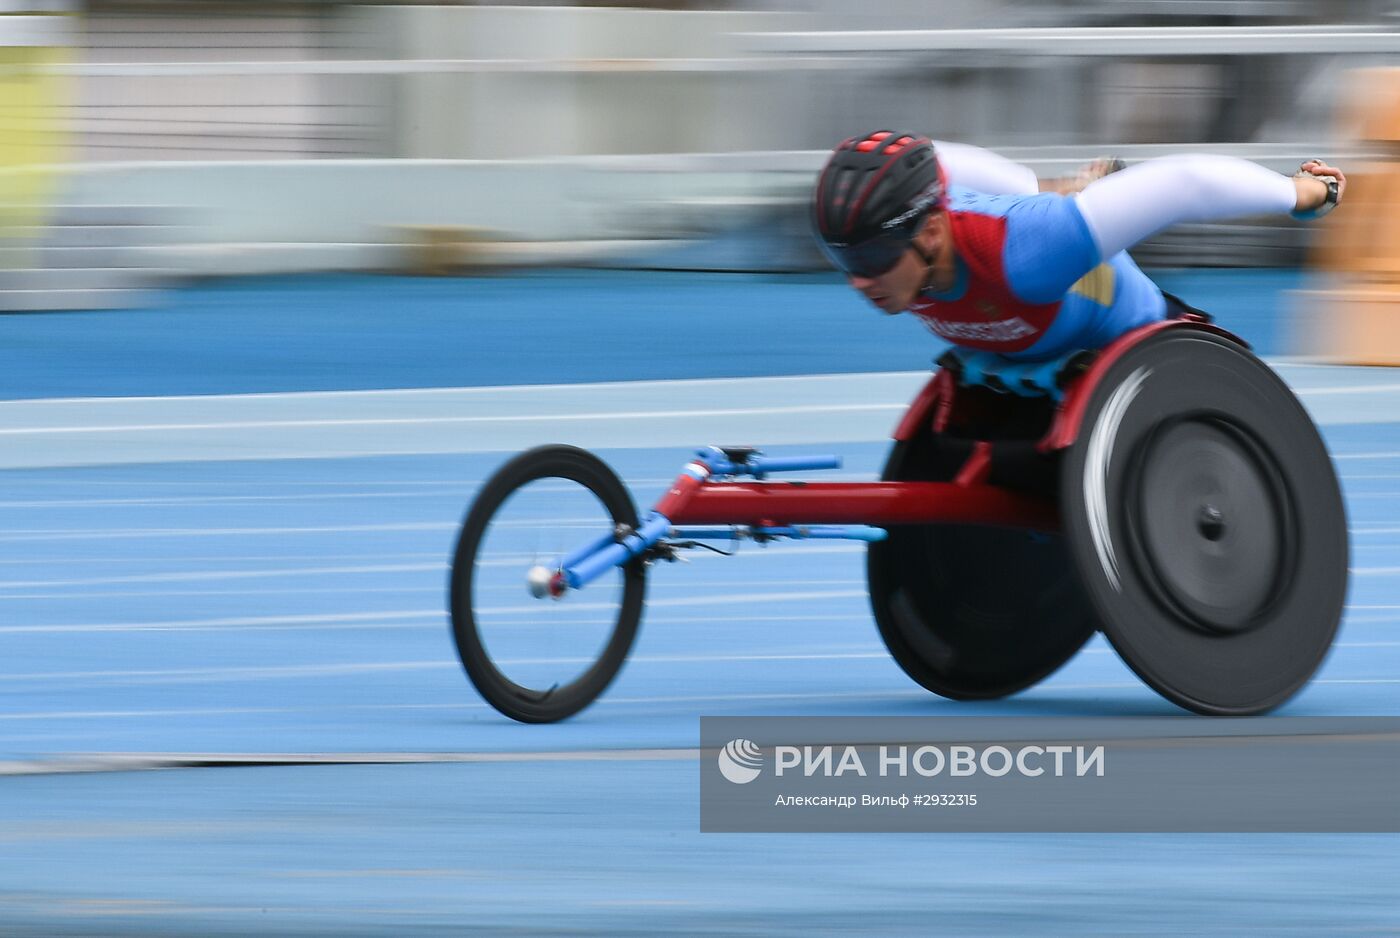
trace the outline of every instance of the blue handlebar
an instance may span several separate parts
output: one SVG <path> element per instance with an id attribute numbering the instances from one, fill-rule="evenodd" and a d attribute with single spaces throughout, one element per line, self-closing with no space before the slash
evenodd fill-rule
<path id="1" fill-rule="evenodd" d="M 889 534 L 885 529 L 866 525 L 795 525 L 778 527 L 754 527 L 748 530 L 754 536 L 780 537 L 795 539 L 838 539 L 871 542 L 884 541 Z M 741 535 L 737 526 L 722 527 L 686 527 L 672 529 L 672 536 L 685 539 L 716 540 L 735 540 Z"/>
<path id="2" fill-rule="evenodd" d="M 570 589 L 578 589 L 612 569 L 639 555 L 658 542 L 671 528 L 670 520 L 653 511 L 642 523 L 636 532 L 617 542 L 608 543 L 614 539 L 610 535 L 593 545 L 591 554 L 586 550 L 570 555 L 572 562 L 562 565 L 565 581 Z"/>
<path id="3" fill-rule="evenodd" d="M 755 456 L 748 463 L 751 472 L 756 476 L 772 472 L 830 469 L 841 468 L 841 459 L 834 455 L 817 455 L 811 456 L 777 457 Z"/>
<path id="4" fill-rule="evenodd" d="M 754 452 L 741 463 L 732 462 L 722 448 L 712 446 L 696 451 L 698 455 L 715 475 L 751 475 L 758 479 L 767 473 L 841 468 L 841 458 L 834 455 L 771 457 Z"/>

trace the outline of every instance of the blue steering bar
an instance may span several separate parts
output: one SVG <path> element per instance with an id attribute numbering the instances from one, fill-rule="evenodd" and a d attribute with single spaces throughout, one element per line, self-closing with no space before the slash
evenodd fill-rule
<path id="1" fill-rule="evenodd" d="M 723 448 L 712 446 L 697 450 L 696 455 L 710 470 L 713 475 L 728 476 L 747 475 L 759 480 L 767 473 L 841 468 L 841 458 L 834 455 L 799 456 L 789 457 L 769 457 L 755 452 L 740 463 L 733 462 Z"/>
<path id="2" fill-rule="evenodd" d="M 582 551 L 565 558 L 560 567 L 566 585 L 571 589 L 578 589 L 612 569 L 625 563 L 657 543 L 673 527 L 666 517 L 652 511 L 636 531 L 619 539 L 611 534 Z"/>
<path id="3" fill-rule="evenodd" d="M 556 567 L 568 589 L 579 589 L 613 569 L 642 554 L 668 536 L 696 539 L 735 539 L 735 528 L 700 528 L 675 530 L 670 519 L 652 510 L 635 531 L 610 532 L 559 559 Z M 767 457 L 759 452 L 710 446 L 697 451 L 697 459 L 712 476 L 750 476 L 758 480 L 768 473 L 839 468 L 842 460 L 834 455 Z M 851 539 L 869 542 L 883 540 L 887 534 L 883 529 L 860 525 L 790 525 L 774 527 L 751 528 L 751 533 L 759 539 L 783 537 L 798 539 Z M 691 476 L 703 480 L 702 471 L 696 466 Z M 741 461 L 734 461 L 730 454 L 742 454 Z"/>

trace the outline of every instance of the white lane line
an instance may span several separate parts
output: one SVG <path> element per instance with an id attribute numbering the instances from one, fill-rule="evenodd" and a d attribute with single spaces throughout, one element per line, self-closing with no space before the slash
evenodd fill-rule
<path id="1" fill-rule="evenodd" d="M 452 495 L 459 500 L 467 499 L 472 493 L 465 490 L 460 493 L 434 492 L 343 492 L 270 495 L 180 496 L 141 498 L 101 498 L 22 500 L 0 501 L 0 508 L 25 509 L 76 507 L 155 506 L 282 502 L 314 502 L 361 499 L 397 499 L 446 498 Z"/>
<path id="2" fill-rule="evenodd" d="M 299 621 L 286 622 L 284 617 L 261 617 L 254 619 L 212 620 L 202 623 L 169 625 L 165 623 L 0 626 L 0 633 L 164 631 L 170 630 L 213 631 L 230 628 L 254 631 L 297 631 L 442 629 L 449 613 L 444 609 L 425 617 L 424 621 L 400 619 L 393 613 L 388 620 L 379 614 L 366 614 L 363 619 L 344 621 L 335 616 L 315 616 L 293 617 Z M 770 622 L 774 623 L 849 622 L 860 627 L 873 626 L 867 611 L 861 610 L 840 614 L 823 614 L 743 615 L 742 623 Z M 676 616 L 660 610 L 649 616 L 662 625 L 705 624 L 713 627 L 716 621 L 713 615 Z M 188 593 L 176 591 L 157 593 L 111 593 L 85 594 L 84 598 L 118 596 L 251 595 L 244 591 L 214 592 L 195 591 Z M 570 626 L 604 625 L 613 622 L 613 618 L 569 619 Z M 404 592 L 423 593 L 421 589 L 390 589 L 386 590 L 364 590 L 360 592 Z M 5 597 L 55 599 L 69 598 L 64 594 L 41 594 L 35 597 Z M 300 590 L 256 591 L 256 596 L 267 592 L 304 593 Z M 340 594 L 354 591 L 329 589 L 322 592 Z"/>
<path id="3" fill-rule="evenodd" d="M 448 615 L 446 611 L 437 613 L 437 621 L 425 622 L 389 620 L 341 621 L 322 621 L 318 616 L 308 623 L 251 623 L 233 626 L 216 625 L 206 626 L 167 626 L 160 624 L 94 626 L 89 624 L 48 626 L 0 626 L 0 635 L 14 633 L 113 633 L 179 631 L 219 631 L 231 629 L 252 632 L 262 631 L 311 632 L 334 631 L 386 631 L 439 630 L 447 627 Z M 592 622 L 571 621 L 572 625 L 606 624 L 612 620 Z"/>
<path id="4" fill-rule="evenodd" d="M 0 684 L 50 680 L 60 681 L 117 679 L 122 682 L 157 683 L 197 683 L 211 679 L 244 680 L 342 676 L 461 668 L 456 663 L 445 661 L 406 661 L 345 664 L 314 664 L 246 667 L 74 671 L 25 674 L 7 674 L 0 677 Z"/>
<path id="5" fill-rule="evenodd" d="M 5 463 L 16 468 L 123 463 L 372 456 L 392 454 L 515 451 L 552 426 L 581 444 L 633 448 L 644 437 L 650 446 L 677 441 L 675 424 L 726 423 L 786 444 L 818 439 L 873 442 L 884 435 L 882 419 L 898 416 L 930 372 L 794 375 L 763 379 L 701 379 L 513 387 L 506 389 L 418 389 L 125 399 L 16 401 L 0 406 L 0 439 L 28 440 L 35 444 L 7 454 Z M 1298 389 L 1324 424 L 1392 420 L 1392 383 L 1355 384 L 1349 372 L 1337 372 L 1338 377 Z"/>
<path id="6" fill-rule="evenodd" d="M 430 618 L 446 622 L 446 609 L 427 609 L 364 613 L 270 616 L 114 623 L 9 625 L 0 626 L 0 634 L 190 630 L 197 631 L 244 627 L 311 628 L 338 627 L 348 623 Z M 799 600 L 867 599 L 868 593 L 863 589 L 813 592 L 720 594 L 649 601 L 648 607 L 663 609 L 714 605 L 775 603 Z M 481 615 L 537 612 L 543 607 L 538 602 L 517 607 L 496 607 L 480 610 Z M 616 603 L 576 603 L 569 608 L 577 611 L 614 610 Z"/>
<path id="7" fill-rule="evenodd" d="M 338 586 L 279 588 L 255 587 L 237 589 L 88 590 L 78 594 L 67 592 L 34 592 L 12 593 L 0 595 L 0 603 L 19 601 L 60 600 L 84 602 L 103 598 L 198 597 L 232 596 L 251 597 L 288 595 L 296 596 L 366 594 L 372 595 L 395 594 L 409 594 L 438 596 L 443 590 L 438 586 L 426 587 L 420 584 L 392 586 Z M 865 580 L 826 579 L 819 581 L 783 581 L 786 586 L 810 585 L 814 586 L 863 585 Z M 751 580 L 712 583 L 699 581 L 688 583 L 687 587 L 716 587 L 729 588 L 753 585 Z M 495 588 L 497 592 L 523 590 L 523 580 L 521 586 Z M 818 618 L 795 614 L 789 617 L 775 617 L 797 619 Z M 756 620 L 764 617 L 745 616 L 745 620 Z M 570 608 L 578 608 L 579 604 L 571 604 Z"/>
<path id="8" fill-rule="evenodd" d="M 350 500 L 389 499 L 442 499 L 451 496 L 465 505 L 473 493 L 465 489 L 458 493 L 436 492 L 346 492 L 263 495 L 172 496 L 168 497 L 128 498 L 34 499 L 0 501 L 0 508 L 19 510 L 66 508 L 175 506 L 286 502 L 303 503 Z M 1345 492 L 1346 499 L 1377 498 L 1394 499 L 1400 496 L 1400 491 Z M 829 477 L 824 477 L 818 481 L 834 481 Z"/>
<path id="9" fill-rule="evenodd" d="M 25 721 L 193 717 L 239 715 L 272 715 L 344 712 L 440 711 L 483 710 L 489 707 L 484 702 L 467 701 L 450 703 L 395 704 L 343 704 L 301 707 L 248 707 L 54 711 L 23 713 L 0 713 L 0 721 Z M 757 702 L 908 701 L 937 705 L 943 702 L 921 690 L 889 691 L 865 691 L 794 693 L 790 692 L 620 697 L 603 696 L 597 706 L 641 706 L 661 704 L 713 704 Z M 1141 681 L 1124 681 L 1061 684 L 1050 682 L 1039 685 L 1029 695 L 1046 692 L 1137 689 L 1145 699 L 1156 699 Z M 1308 685 L 1387 686 L 1400 684 L 1400 678 L 1317 678 Z"/>
<path id="10" fill-rule="evenodd" d="M 553 425 L 582 422 L 654 420 L 677 420 L 724 417 L 770 417 L 808 414 L 893 413 L 907 409 L 908 401 L 882 403 L 789 405 L 779 407 L 601 411 L 578 413 L 374 418 L 341 418 L 254 420 L 231 420 L 222 422 L 39 426 L 0 428 L 0 436 L 72 436 L 88 434 L 193 432 L 272 429 L 355 428 L 430 426 L 518 425 L 547 423 Z M 1300 397 L 1330 394 L 1370 393 L 1371 388 L 1311 388 L 1298 392 Z M 1354 454 L 1348 458 L 1365 458 Z"/>
<path id="11" fill-rule="evenodd" d="M 449 703 L 405 704 L 361 704 L 291 707 L 249 707 L 55 711 L 24 713 L 0 713 L 0 721 L 68 720 L 191 717 L 235 715 L 269 715 L 335 712 L 434 711 L 485 710 L 490 706 L 484 702 L 468 701 Z M 738 694 L 631 697 L 602 697 L 597 705 L 629 706 L 665 703 L 716 703 L 760 701 L 903 700 L 930 701 L 930 694 L 919 689 L 895 692 L 754 693 Z M 1138 681 L 1111 685 L 1078 685 L 1083 688 L 1106 686 L 1146 688 Z"/>
<path id="12" fill-rule="evenodd" d="M 754 701 L 810 700 L 814 701 L 833 700 L 881 700 L 906 699 L 930 701 L 930 694 L 915 692 L 867 692 L 742 694 L 639 697 L 602 697 L 598 705 L 634 705 L 664 703 L 720 703 Z M 1049 682 L 1038 685 L 1031 693 L 1042 691 L 1058 691 L 1141 689 L 1146 697 L 1152 693 L 1140 680 L 1096 683 L 1059 683 Z M 1314 679 L 1308 684 L 1387 685 L 1400 684 L 1400 678 L 1377 679 Z"/>
<path id="13" fill-rule="evenodd" d="M 325 492 L 255 495 L 160 496 L 134 498 L 17 499 L 0 502 L 0 508 L 24 509 L 39 508 L 134 506 L 157 506 L 281 502 L 313 502 L 358 499 L 456 498 L 464 507 L 481 483 L 444 483 L 455 486 L 454 491 Z M 316 528 L 258 529 L 254 528 L 224 529 L 219 533 L 256 533 L 262 530 L 282 530 L 294 532 L 403 529 L 409 526 L 381 525 L 360 525 Z M 71 529 L 19 529 L 0 533 L 0 540 L 15 540 L 49 533 L 68 535 Z M 877 477 L 874 473 L 838 474 L 818 476 L 820 481 L 874 481 Z M 633 492 L 640 487 L 671 485 L 676 477 L 650 480 L 623 480 Z M 531 493 L 581 491 L 575 486 L 534 486 Z M 139 536 L 132 534 L 110 533 L 105 529 L 88 529 L 93 538 L 128 536 Z M 181 529 L 150 529 L 172 534 Z M 125 529 L 139 532 L 148 529 Z"/>
<path id="14" fill-rule="evenodd" d="M 444 608 L 355 613 L 332 613 L 113 623 L 10 625 L 0 626 L 0 633 L 163 631 L 167 630 L 216 630 L 229 628 L 300 629 L 320 630 L 342 628 L 399 628 L 420 626 L 395 625 L 407 619 L 432 619 L 434 629 L 449 615 Z M 715 605 L 838 599 L 869 599 L 865 588 L 817 592 L 709 594 L 699 596 L 648 600 L 647 607 L 662 624 L 714 623 L 714 616 L 680 616 L 667 614 L 670 609 Z M 773 615 L 745 613 L 743 622 L 849 621 L 868 625 L 869 616 L 864 610 L 848 613 L 793 613 Z M 1356 612 L 1400 611 L 1400 605 L 1347 605 L 1344 625 L 1376 625 L 1400 621 L 1400 616 L 1352 615 Z M 539 603 L 520 606 L 491 607 L 481 610 L 482 614 L 530 613 L 541 609 Z M 577 611 L 616 609 L 614 603 L 575 603 L 570 608 Z M 146 596 L 187 595 L 179 592 L 90 594 L 101 596 Z M 3 598 L 74 598 L 69 594 L 42 594 L 37 597 L 24 596 Z M 602 624 L 609 619 L 583 620 L 569 620 L 575 625 Z M 272 591 L 236 591 L 232 595 L 247 595 Z M 838 583 L 860 584 L 864 581 L 829 581 L 834 585 Z M 189 595 L 205 595 L 207 591 L 195 591 Z M 338 593 L 352 590 L 328 590 Z M 299 589 L 284 592 L 302 593 Z M 228 595 L 214 591 L 211 595 Z"/>
<path id="15" fill-rule="evenodd" d="M 1333 386 L 1305 387 L 1293 387 L 1294 392 L 1300 396 L 1319 395 L 1335 395 L 1384 393 L 1400 391 L 1400 384 L 1394 383 L 1378 383 L 1376 384 L 1364 384 Z"/>
<path id="16" fill-rule="evenodd" d="M 733 554 L 730 559 L 752 558 L 777 556 L 784 557 L 799 553 L 811 555 L 824 554 L 847 554 L 862 553 L 867 549 L 861 545 L 819 544 L 770 544 L 766 545 L 748 545 L 746 549 Z M 253 529 L 225 529 L 236 533 L 328 533 L 366 531 L 391 531 L 456 530 L 461 526 L 457 523 L 442 522 L 421 524 L 352 526 L 329 526 L 325 528 Z M 199 534 L 195 529 L 160 529 L 159 536 L 183 536 L 187 533 Z M 711 555 L 697 553 L 693 559 L 701 560 Z M 218 533 L 216 529 L 208 529 L 212 533 Z M 0 534 L 0 541 L 6 539 Z"/>
<path id="17" fill-rule="evenodd" d="M 453 521 L 301 526 L 237 527 L 218 527 L 87 529 L 52 528 L 42 529 L 0 529 L 0 542 L 30 542 L 78 540 L 99 542 L 105 540 L 198 537 L 280 536 L 350 533 L 389 533 L 451 531 L 460 529 L 460 522 Z M 1349 527 L 1349 533 L 1356 535 L 1379 535 L 1400 534 L 1400 525 L 1371 527 L 1363 522 Z M 773 552 L 782 548 L 771 545 L 756 549 Z M 809 553 L 819 549 L 816 545 L 800 547 Z M 751 550 L 744 555 L 754 555 Z"/>
<path id="18" fill-rule="evenodd" d="M 101 405 L 113 402 L 161 402 L 260 401 L 394 397 L 490 397 L 502 394 L 526 396 L 540 392 L 565 392 L 576 395 L 580 390 L 654 390 L 679 387 L 704 387 L 727 388 L 738 382 L 756 385 L 776 385 L 796 382 L 800 383 L 893 381 L 900 383 L 931 377 L 931 371 L 904 372 L 845 372 L 814 374 L 713 378 L 660 379 L 582 383 L 530 384 L 448 387 L 366 389 L 315 391 L 271 392 L 213 395 L 159 395 L 112 398 L 104 397 L 28 398 L 0 401 L 0 414 L 6 406 L 93 404 Z"/>
<path id="19" fill-rule="evenodd" d="M 382 488 L 451 487 L 472 487 L 482 485 L 484 479 L 387 480 L 374 479 L 354 480 L 297 480 L 277 479 L 261 482 L 256 480 L 211 478 L 200 480 L 148 479 L 150 480 L 71 478 L 72 469 L 56 476 L 47 471 L 37 477 L 29 478 L 10 478 L 5 480 L 6 488 L 30 487 L 79 488 L 221 489 L 312 488 L 340 488 L 353 486 Z M 35 473 L 41 470 L 23 470 L 27 473 Z M 657 483 L 672 481 L 667 479 Z"/>
<path id="20" fill-rule="evenodd" d="M 1400 451 L 1384 451 L 1382 452 L 1372 452 L 1332 454 L 1333 460 L 1356 459 L 1400 459 Z"/>
<path id="21" fill-rule="evenodd" d="M 124 710 L 83 710 L 16 713 L 0 713 L 0 721 L 36 721 L 40 720 L 158 718 L 202 716 L 307 713 L 326 708 L 240 707 L 225 708 L 203 708 Z M 344 707 L 345 711 L 361 707 Z"/>
<path id="22" fill-rule="evenodd" d="M 518 397 L 562 392 L 576 394 L 581 390 L 618 391 L 652 391 L 673 388 L 727 388 L 738 382 L 754 386 L 778 386 L 786 384 L 832 384 L 886 382 L 901 385 L 927 379 L 933 374 L 929 369 L 916 371 L 838 372 L 830 373 L 711 378 L 655 379 L 601 382 L 410 388 L 361 389 L 195 395 L 160 395 L 109 397 L 26 398 L 0 401 L 0 414 L 7 407 L 86 405 L 105 405 L 114 402 L 191 402 L 315 400 L 349 400 L 385 398 L 490 398 L 503 395 Z M 1374 390 L 1400 390 L 1400 385 L 1380 383 L 1358 384 L 1293 388 L 1297 393 L 1359 393 Z M 1345 366 L 1293 361 L 1286 357 L 1264 359 L 1271 366 L 1328 370 Z M 1365 377 L 1389 376 L 1387 369 L 1377 369 L 1374 375 L 1367 371 Z"/>
<path id="23" fill-rule="evenodd" d="M 369 674 L 426 671 L 460 671 L 460 665 L 456 661 L 434 659 L 414 661 L 201 668 L 68 671 L 0 675 L 0 684 L 57 681 L 115 680 L 120 683 L 197 683 L 213 679 L 235 681 L 354 676 Z M 776 662 L 892 660 L 887 650 L 816 653 L 763 653 L 639 655 L 628 658 L 631 664 L 698 664 Z M 508 658 L 496 662 L 503 667 L 586 664 L 596 659 L 589 657 L 548 657 L 544 658 Z M 1338 642 L 1333 647 L 1338 649 L 1400 648 L 1400 641 L 1382 642 Z M 1110 648 L 1091 648 L 1084 653 L 1109 654 Z"/>
<path id="24" fill-rule="evenodd" d="M 409 594 L 438 596 L 442 591 L 440 587 L 428 589 L 421 585 L 405 586 L 337 586 L 288 588 L 200 589 L 126 590 L 85 590 L 79 594 L 64 592 L 11 593 L 0 595 L 0 603 L 21 601 L 60 600 L 87 602 L 91 600 L 109 598 L 131 599 L 136 598 L 212 597 L 227 596 L 254 597 L 287 595 L 302 596 L 325 595 L 340 596 L 352 594 Z"/>
<path id="25" fill-rule="evenodd" d="M 211 630 L 230 628 L 275 626 L 284 627 L 323 624 L 346 624 L 366 622 L 377 623 L 421 619 L 445 621 L 446 613 L 443 609 L 417 609 L 373 612 L 230 617 L 202 619 L 153 621 L 133 623 L 54 624 L 25 626 L 0 626 L 0 633 L 71 632 L 122 632 L 126 631 Z"/>
<path id="26" fill-rule="evenodd" d="M 486 763 L 581 762 L 694 761 L 701 755 L 699 749 L 601 749 L 591 750 L 496 752 L 427 752 L 261 753 L 132 753 L 96 752 L 26 760 L 0 761 L 0 776 L 100 773 L 230 765 L 352 765 Z M 237 830 L 246 832 L 250 827 L 241 824 Z"/>
<path id="27" fill-rule="evenodd" d="M 253 579 L 269 577 L 337 575 L 356 575 L 415 572 L 442 572 L 448 569 L 449 563 L 435 563 L 368 565 L 236 571 L 195 571 L 179 573 L 146 574 L 115 577 L 100 577 L 64 580 L 0 581 L 0 589 L 61 587 L 131 583 L 186 582 L 195 581 Z"/>
<path id="28" fill-rule="evenodd" d="M 416 661 L 167 669 L 152 669 L 73 671 L 0 675 L 0 684 L 55 680 L 61 681 L 115 679 L 123 681 L 134 679 L 156 679 L 140 683 L 195 683 L 214 678 L 233 680 L 255 680 L 310 677 L 335 677 L 368 674 L 425 671 L 461 671 L 461 665 L 454 660 L 435 659 Z M 779 653 L 639 655 L 630 657 L 629 664 L 747 663 L 754 662 L 890 660 L 888 652 L 881 649 L 866 652 L 818 653 Z M 596 659 L 590 657 L 507 658 L 496 662 L 503 667 L 588 664 Z"/>
<path id="29" fill-rule="evenodd" d="M 0 558 L 0 566 L 60 566 L 79 569 L 89 566 L 142 564 L 154 566 L 173 564 L 208 563 L 228 563 L 305 562 L 308 558 L 307 553 L 287 555 L 230 555 L 118 557 L 44 557 Z M 441 560 L 443 554 L 438 551 L 396 552 L 367 551 L 355 554 L 314 554 L 317 561 L 360 561 L 371 559 L 378 561 Z"/>
<path id="30" fill-rule="evenodd" d="M 865 404 L 821 404 L 760 408 L 726 408 L 643 411 L 599 411 L 582 413 L 420 417 L 298 419 L 185 423 L 129 424 L 0 428 L 0 435 L 33 435 L 191 431 L 253 429 L 300 429 L 316 427 L 385 427 L 431 425 L 517 424 L 546 422 L 552 424 L 574 421 L 673 419 L 894 411 L 907 408 L 907 402 Z"/>
<path id="31" fill-rule="evenodd" d="M 141 538 L 235 536 L 277 536 L 337 533 L 389 533 L 454 530 L 461 526 L 456 522 L 406 522 L 394 523 L 277 527 L 235 527 L 92 529 L 9 529 L 0 531 L 0 542 L 18 541 L 105 540 Z"/>

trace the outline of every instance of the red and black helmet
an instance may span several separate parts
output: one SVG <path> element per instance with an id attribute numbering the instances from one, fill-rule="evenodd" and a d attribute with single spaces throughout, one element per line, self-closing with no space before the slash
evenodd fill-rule
<path id="1" fill-rule="evenodd" d="M 862 137 L 851 137 L 836 147 L 818 178 L 812 204 L 814 230 L 826 254 L 838 268 L 852 275 L 871 277 L 885 273 L 897 263 L 930 212 L 942 204 L 944 188 L 931 139 L 915 133 L 881 130 Z"/>

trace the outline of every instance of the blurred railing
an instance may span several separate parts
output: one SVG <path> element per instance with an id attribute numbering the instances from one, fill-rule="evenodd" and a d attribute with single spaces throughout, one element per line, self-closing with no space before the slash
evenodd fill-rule
<path id="1" fill-rule="evenodd" d="M 846 54 L 865 55 L 894 53 L 929 59 L 951 52 L 999 53 L 1008 55 L 1141 57 L 1278 54 L 1394 53 L 1400 51 L 1400 34 L 1387 27 L 1366 24 L 1354 25 L 1079 27 L 922 30 L 836 30 L 776 32 L 752 35 L 750 41 L 754 50 L 803 54 Z"/>
<path id="2" fill-rule="evenodd" d="M 54 117 L 76 129 L 76 159 L 472 158 L 824 148 L 867 123 L 918 126 L 937 136 L 995 146 L 1222 142 L 1327 138 L 1345 68 L 1388 63 L 1400 50 L 1400 31 L 1375 25 L 1079 27 L 912 30 L 803 30 L 809 19 L 798 14 L 526 7 L 327 5 L 290 14 L 265 6 L 243 14 L 216 7 L 193 14 L 92 13 L 85 17 L 74 61 L 54 69 L 74 84 L 73 103 Z"/>

